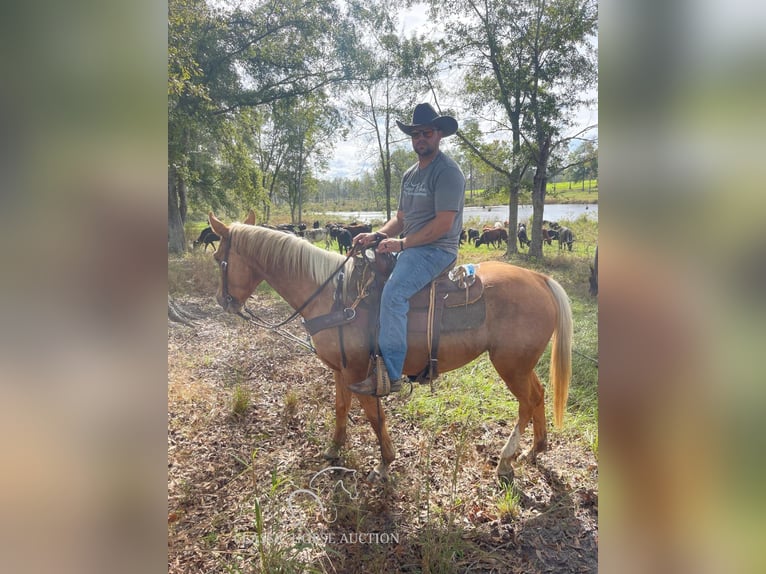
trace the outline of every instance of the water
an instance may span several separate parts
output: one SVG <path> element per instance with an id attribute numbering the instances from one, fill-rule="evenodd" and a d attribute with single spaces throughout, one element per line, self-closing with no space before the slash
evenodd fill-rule
<path id="1" fill-rule="evenodd" d="M 549 221 L 574 220 L 584 215 L 591 220 L 598 221 L 598 204 L 545 204 L 543 218 Z M 508 220 L 509 209 L 507 205 L 503 205 L 484 207 L 464 207 L 464 222 L 470 220 L 477 220 L 482 224 L 491 224 L 497 221 L 503 222 Z M 341 211 L 337 212 L 325 212 L 329 216 L 353 219 L 360 222 L 385 221 L 385 213 L 381 211 Z M 531 220 L 532 214 L 532 205 L 520 205 L 518 209 L 518 222 Z"/>

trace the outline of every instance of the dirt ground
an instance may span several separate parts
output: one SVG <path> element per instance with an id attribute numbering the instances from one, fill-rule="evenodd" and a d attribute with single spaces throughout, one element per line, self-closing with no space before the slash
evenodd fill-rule
<path id="1" fill-rule="evenodd" d="M 516 420 L 513 412 L 506 423 L 482 422 L 478 412 L 471 425 L 446 424 L 441 428 L 426 428 L 402 413 L 401 397 L 383 400 L 397 453 L 388 483 L 367 483 L 366 476 L 379 458 L 375 437 L 357 403 L 352 409 L 348 443 L 342 454 L 341 469 L 330 470 L 322 455 L 333 429 L 334 389 L 331 373 L 309 350 L 288 339 L 224 313 L 211 298 L 178 297 L 175 302 L 199 317 L 192 327 L 168 321 L 168 560 L 170 573 L 277 572 L 596 572 L 598 543 L 598 465 L 592 451 L 582 441 L 564 433 L 549 432 L 549 449 L 533 462 L 517 461 L 513 489 L 501 486 L 495 478 L 496 459 Z M 257 296 L 249 307 L 273 322 L 288 316 L 290 310 L 283 302 Z M 287 329 L 303 340 L 306 334 L 297 321 Z M 517 505 L 502 506 L 512 492 L 517 493 Z M 531 427 L 524 434 L 523 448 L 530 447 Z M 449 392 L 436 383 L 436 393 Z M 430 393 L 425 386 L 413 392 Z"/>

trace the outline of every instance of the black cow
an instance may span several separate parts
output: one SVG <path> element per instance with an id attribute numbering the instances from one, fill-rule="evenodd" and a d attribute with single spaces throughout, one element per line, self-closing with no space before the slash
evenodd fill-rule
<path id="1" fill-rule="evenodd" d="M 572 252 L 572 245 L 575 239 L 573 232 L 569 228 L 565 227 L 561 227 L 558 231 L 559 250 L 562 250 L 566 244 L 569 251 Z"/>
<path id="2" fill-rule="evenodd" d="M 280 224 L 276 225 L 276 229 L 286 233 L 297 234 L 297 225 L 290 223 Z"/>
<path id="3" fill-rule="evenodd" d="M 336 234 L 335 238 L 337 239 L 339 249 L 339 253 L 343 254 L 345 253 L 347 254 L 349 250 L 352 246 L 352 235 L 350 231 L 346 229 L 340 228 L 336 228 Z"/>
<path id="4" fill-rule="evenodd" d="M 473 228 L 469 228 L 467 231 L 468 239 L 469 242 L 475 243 L 476 242 L 474 241 L 480 237 L 480 233 L 478 230 Z"/>
<path id="5" fill-rule="evenodd" d="M 518 238 L 520 246 L 528 246 L 532 243 L 528 238 L 526 229 L 526 225 L 523 223 L 519 223 L 518 226 L 517 238 Z"/>
<path id="6" fill-rule="evenodd" d="M 474 246 L 478 247 L 483 244 L 488 245 L 492 244 L 496 247 L 502 247 L 503 243 L 508 241 L 508 234 L 506 230 L 502 228 L 495 228 L 484 231 L 476 241 Z"/>
<path id="7" fill-rule="evenodd" d="M 551 245 L 553 240 L 558 239 L 559 234 L 558 230 L 542 228 L 542 235 L 543 241 L 549 245 Z"/>
<path id="8" fill-rule="evenodd" d="M 207 245 L 212 245 L 214 250 L 216 247 L 213 242 L 220 241 L 220 237 L 213 232 L 212 228 L 208 226 L 204 229 L 202 231 L 197 239 L 193 241 L 193 248 L 197 249 L 196 248 L 200 245 L 204 243 L 205 247 L 204 249 L 206 253 Z"/>
<path id="9" fill-rule="evenodd" d="M 467 238 L 467 234 L 465 229 L 462 229 L 459 238 L 459 245 L 461 245 L 466 242 Z"/>

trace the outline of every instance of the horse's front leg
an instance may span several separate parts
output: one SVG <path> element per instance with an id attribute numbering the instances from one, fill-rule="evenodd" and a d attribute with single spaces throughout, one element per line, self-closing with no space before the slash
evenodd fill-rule
<path id="1" fill-rule="evenodd" d="M 324 458 L 331 461 L 339 460 L 341 448 L 345 445 L 347 437 L 347 428 L 348 414 L 350 409 L 352 394 L 344 383 L 340 371 L 333 371 L 335 382 L 335 430 L 330 444 L 323 454 Z"/>
<path id="2" fill-rule="evenodd" d="M 383 407 L 378 398 L 372 396 L 362 395 L 357 395 L 364 411 L 377 437 L 381 451 L 381 462 L 369 473 L 368 480 L 373 481 L 385 481 L 388 477 L 388 469 L 391 463 L 395 459 L 396 455 L 387 427 Z"/>

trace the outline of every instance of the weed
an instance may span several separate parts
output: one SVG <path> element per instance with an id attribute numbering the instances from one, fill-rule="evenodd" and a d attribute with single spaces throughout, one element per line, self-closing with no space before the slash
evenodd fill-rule
<path id="1" fill-rule="evenodd" d="M 299 400 L 299 395 L 292 389 L 287 391 L 285 395 L 285 403 L 283 413 L 284 417 L 289 419 L 294 417 L 297 411 Z"/>
<path id="2" fill-rule="evenodd" d="M 466 543 L 462 537 L 462 530 L 451 526 L 444 527 L 430 523 L 419 532 L 417 544 L 419 546 L 422 572 L 434 574 L 456 572 L 456 562 L 466 553 Z"/>
<path id="3" fill-rule="evenodd" d="M 198 250 L 184 254 L 181 258 L 168 259 L 168 287 L 170 295 L 206 295 L 211 296 L 215 294 L 220 282 L 220 272 L 210 251 L 206 253 Z"/>
<path id="4" fill-rule="evenodd" d="M 505 522 L 509 522 L 520 514 L 520 495 L 513 486 L 512 484 L 503 484 L 503 492 L 497 503 L 498 512 L 501 520 Z"/>
<path id="5" fill-rule="evenodd" d="M 216 546 L 218 539 L 218 534 L 214 532 L 210 532 L 203 537 L 203 541 L 207 547 L 212 548 Z"/>
<path id="6" fill-rule="evenodd" d="M 247 410 L 251 403 L 251 398 L 249 390 L 242 384 L 238 382 L 234 387 L 232 393 L 231 407 L 232 413 L 235 417 L 241 417 Z"/>

